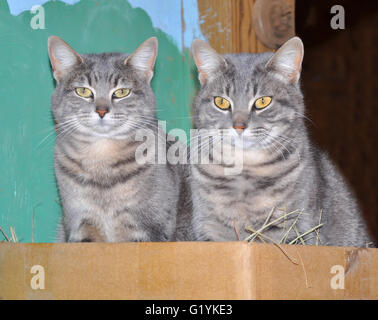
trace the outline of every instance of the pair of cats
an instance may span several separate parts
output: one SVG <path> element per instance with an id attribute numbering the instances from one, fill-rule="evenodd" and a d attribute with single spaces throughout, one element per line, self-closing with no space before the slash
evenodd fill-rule
<path id="1" fill-rule="evenodd" d="M 304 120 L 304 104 L 299 81 L 304 50 L 302 42 L 297 36 L 289 40 L 275 53 L 220 55 L 202 40 L 194 40 L 192 49 L 201 87 L 194 102 L 193 123 L 196 129 L 229 129 L 234 139 L 235 152 L 242 152 L 243 168 L 238 175 L 224 175 L 224 163 L 180 165 L 136 162 L 136 151 L 141 142 L 135 140 L 135 131 L 146 127 L 156 134 L 157 139 L 165 138 L 158 135 L 158 124 L 155 114 L 155 96 L 150 86 L 158 48 L 157 38 L 147 40 L 132 53 L 78 54 L 60 38 L 53 36 L 48 41 L 51 65 L 57 85 L 52 97 L 52 109 L 57 128 L 55 152 L 55 171 L 63 209 L 59 240 L 71 242 L 101 241 L 112 242 L 141 241 L 237 241 L 236 229 L 241 239 L 247 236 L 246 226 L 261 226 L 271 208 L 306 209 L 297 225 L 300 233 L 317 225 L 321 209 L 323 226 L 320 231 L 320 242 L 325 245 L 365 246 L 370 240 L 354 197 L 341 176 L 326 155 L 310 143 Z M 267 233 L 273 240 L 279 240 L 283 231 L 281 224 L 270 227 Z M 167 152 L 161 143 L 158 152 Z M 218 140 L 223 138 L 220 132 Z M 221 155 L 214 153 L 214 158 Z"/>

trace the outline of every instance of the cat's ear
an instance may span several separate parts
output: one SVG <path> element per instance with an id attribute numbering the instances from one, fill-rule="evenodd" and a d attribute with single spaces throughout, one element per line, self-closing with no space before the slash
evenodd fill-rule
<path id="1" fill-rule="evenodd" d="M 290 83 L 297 83 L 300 77 L 302 62 L 304 53 L 304 49 L 302 41 L 299 37 L 293 37 L 281 46 L 271 59 L 267 62 L 266 68 L 276 73 L 279 78 Z"/>
<path id="2" fill-rule="evenodd" d="M 192 44 L 192 51 L 195 63 L 197 67 L 198 71 L 198 75 L 201 85 L 204 85 L 213 75 L 219 71 L 224 69 L 227 64 L 223 57 L 219 54 L 209 45 L 203 41 L 199 39 L 195 39 Z"/>
<path id="3" fill-rule="evenodd" d="M 127 58 L 124 63 L 131 66 L 142 73 L 145 77 L 148 83 L 150 82 L 153 76 L 154 72 L 154 67 L 157 55 L 158 49 L 158 41 L 156 37 L 151 37 L 145 41 L 129 56 Z"/>
<path id="4" fill-rule="evenodd" d="M 58 82 L 67 75 L 72 68 L 77 65 L 83 62 L 82 57 L 77 53 L 64 41 L 60 38 L 56 36 L 51 36 L 48 40 L 48 51 L 53 72 L 54 77 Z"/>

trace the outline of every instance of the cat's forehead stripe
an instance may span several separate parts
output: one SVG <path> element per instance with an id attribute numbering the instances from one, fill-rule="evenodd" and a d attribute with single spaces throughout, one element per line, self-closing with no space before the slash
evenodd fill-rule
<path id="1" fill-rule="evenodd" d="M 86 73 L 85 75 L 87 82 L 89 85 L 90 86 L 92 87 L 92 79 L 90 78 L 92 78 L 90 73 Z"/>
<path id="2" fill-rule="evenodd" d="M 227 84 L 225 89 L 226 91 L 226 95 L 229 96 L 230 94 L 230 84 Z"/>
<path id="3" fill-rule="evenodd" d="M 247 83 L 246 81 L 246 85 L 245 92 L 246 94 L 250 92 L 251 83 L 249 80 Z"/>
<path id="4" fill-rule="evenodd" d="M 117 87 L 120 79 L 122 77 L 118 74 L 114 76 L 113 83 L 113 87 Z"/>
<path id="5" fill-rule="evenodd" d="M 258 86 L 257 82 L 255 82 L 253 88 L 253 95 L 256 95 L 258 90 Z"/>
<path id="6" fill-rule="evenodd" d="M 257 82 L 254 82 L 250 80 L 246 82 L 245 90 L 245 94 L 249 94 L 256 95 L 257 91 L 257 86 L 258 86 Z M 251 91 L 252 89 L 252 93 Z"/>

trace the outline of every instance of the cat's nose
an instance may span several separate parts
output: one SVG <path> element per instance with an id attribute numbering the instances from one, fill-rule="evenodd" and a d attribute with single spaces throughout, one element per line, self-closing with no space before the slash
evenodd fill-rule
<path id="1" fill-rule="evenodd" d="M 234 122 L 233 127 L 236 131 L 238 134 L 242 134 L 243 131 L 247 128 L 247 124 L 243 122 Z"/>
<path id="2" fill-rule="evenodd" d="M 105 114 L 109 112 L 109 108 L 107 107 L 97 107 L 95 112 L 98 113 L 98 114 L 100 118 L 104 118 Z"/>

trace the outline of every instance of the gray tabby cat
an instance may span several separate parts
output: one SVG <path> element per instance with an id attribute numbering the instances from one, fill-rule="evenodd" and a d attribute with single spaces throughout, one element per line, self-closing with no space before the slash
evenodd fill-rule
<path id="1" fill-rule="evenodd" d="M 143 143 L 135 140 L 136 129 L 149 129 L 157 135 L 157 121 L 155 115 L 155 96 L 150 86 L 157 52 L 158 43 L 156 38 L 147 39 L 133 54 L 111 53 L 78 55 L 67 43 L 53 35 L 48 42 L 50 59 L 57 85 L 52 97 L 52 109 L 57 128 L 57 136 L 55 150 L 55 171 L 63 209 L 60 237 L 60 241 L 78 242 L 87 241 L 121 242 L 126 241 L 166 241 L 172 239 L 175 228 L 180 180 L 178 168 L 163 164 L 139 164 L 136 160 L 136 150 Z M 158 152 L 166 152 L 165 148 L 159 147 Z"/>
<path id="2" fill-rule="evenodd" d="M 324 153 L 312 145 L 309 139 L 304 120 L 305 107 L 299 81 L 304 50 L 302 41 L 297 36 L 286 42 L 276 53 L 250 54 L 232 54 L 221 56 L 200 39 L 193 42 L 193 54 L 198 70 L 201 87 L 194 103 L 193 125 L 199 129 L 231 129 L 237 153 L 242 151 L 243 161 L 243 171 L 237 175 L 224 175 L 225 164 L 191 164 L 191 182 L 193 209 L 192 225 L 195 240 L 227 241 L 237 240 L 235 228 L 239 231 L 241 240 L 251 234 L 244 229 L 249 225 L 257 229 L 261 226 L 272 208 L 286 208 L 286 212 L 305 209 L 297 225 L 299 232 L 305 232 L 318 224 L 321 209 L 323 226 L 320 230 L 320 240 L 322 245 L 364 246 L 370 241 L 355 199 L 339 172 Z M 279 242 L 283 234 L 283 225 L 279 224 L 264 233 Z M 276 209 L 271 220 L 283 214 Z M 215 152 L 212 158 L 221 157 L 223 153 Z M 315 243 L 315 238 L 308 243 Z M 291 234 L 290 240 L 296 235 Z"/>

